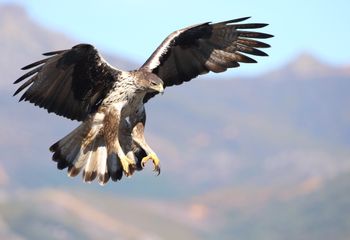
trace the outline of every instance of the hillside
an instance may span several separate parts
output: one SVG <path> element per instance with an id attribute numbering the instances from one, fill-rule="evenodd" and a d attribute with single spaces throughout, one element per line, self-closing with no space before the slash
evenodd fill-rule
<path id="1" fill-rule="evenodd" d="M 350 196 L 349 192 L 350 174 L 345 173 L 324 184 L 320 185 L 315 181 L 307 182 L 292 189 L 269 189 L 262 187 L 254 189 L 248 187 L 241 191 L 236 190 L 235 194 L 221 193 L 215 193 L 215 199 L 204 196 L 199 196 L 190 200 L 178 201 L 153 200 L 140 198 L 127 198 L 118 194 L 110 194 L 93 191 L 77 191 L 77 189 L 45 189 L 33 191 L 1 191 L 0 206 L 0 236 L 4 239 L 98 239 L 211 239 L 268 239 L 272 240 L 285 239 L 312 239 L 325 240 L 329 239 L 346 240 L 350 235 L 350 214 L 346 211 L 350 206 Z M 226 205 L 222 200 L 237 202 L 235 198 L 242 199 L 241 204 Z"/>
<path id="2" fill-rule="evenodd" d="M 308 240 L 312 239 L 325 240 L 330 239 L 345 240 L 349 238 L 350 234 L 350 213 L 345 210 L 350 208 L 350 195 L 348 190 L 350 186 L 350 173 L 345 173 L 324 184 L 320 185 L 313 181 L 306 182 L 298 187 L 287 188 L 271 191 L 271 189 L 261 188 L 251 191 L 249 195 L 245 194 L 250 190 L 241 191 L 242 195 L 235 195 L 241 200 L 245 198 L 244 204 L 233 206 L 222 205 L 221 202 L 213 201 L 204 196 L 199 197 L 201 203 L 213 212 L 223 215 L 223 222 L 222 227 L 218 229 L 212 234 L 206 235 L 207 239 L 241 239 L 254 240 L 252 239 L 273 240 L 283 239 L 290 240 L 297 239 Z M 216 199 L 227 199 L 231 197 L 227 192 L 223 195 L 217 194 Z M 299 190 L 299 194 L 295 194 L 295 190 Z M 234 203 L 236 199 L 232 199 Z"/>
<path id="3" fill-rule="evenodd" d="M 2 193 L 3 197 L 0 202 L 0 223 L 0 235 L 1 239 L 35 239 L 39 240 L 43 239 L 136 239 L 199 239 L 198 234 L 194 233 L 192 226 L 178 220 L 173 216 L 155 210 L 144 200 L 130 199 L 126 199 L 120 196 L 106 194 L 95 196 L 95 194 L 71 191 L 56 189 L 47 189 L 38 191 L 23 191 L 13 192 L 12 194 Z"/>

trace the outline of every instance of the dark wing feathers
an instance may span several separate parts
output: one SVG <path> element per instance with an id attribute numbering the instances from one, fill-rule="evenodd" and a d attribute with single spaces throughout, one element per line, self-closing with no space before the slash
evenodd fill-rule
<path id="1" fill-rule="evenodd" d="M 247 63 L 256 63 L 254 59 L 246 55 L 268 56 L 258 48 L 267 48 L 271 46 L 258 40 L 273 37 L 269 34 L 245 30 L 266 27 L 268 25 L 263 23 L 240 23 L 250 17 L 246 17 L 213 24 L 209 22 L 188 27 L 174 32 L 167 37 L 144 64 L 141 69 L 157 74 L 164 81 L 164 87 L 181 84 L 209 71 L 222 72 L 229 68 L 238 67 L 240 62 Z M 14 95 L 29 87 L 19 100 L 26 100 L 57 114 L 71 119 L 82 120 L 92 111 L 93 112 L 118 78 L 120 71 L 112 67 L 102 59 L 94 47 L 87 44 L 80 44 L 69 50 L 63 50 L 44 53 L 48 58 L 29 64 L 21 69 L 25 70 L 32 69 L 14 82 L 17 83 L 27 79 L 17 90 Z M 144 97 L 145 102 L 157 93 L 149 93 Z"/>
<path id="2" fill-rule="evenodd" d="M 241 18 L 213 24 L 207 23 L 192 26 L 176 31 L 169 35 L 144 64 L 141 69 L 157 74 L 163 81 L 165 87 L 177 85 L 190 80 L 201 74 L 204 74 L 210 71 L 217 72 L 222 72 L 227 70 L 227 68 L 238 67 L 240 62 L 247 63 L 256 63 L 256 61 L 244 54 L 259 56 L 267 56 L 267 54 L 257 48 L 267 48 L 271 46 L 254 39 L 263 39 L 272 37 L 272 35 L 258 32 L 248 31 L 242 31 L 242 29 L 255 29 L 267 26 L 267 24 L 261 23 L 239 23 L 250 17 Z M 145 96 L 144 103 L 156 94 L 150 93 Z"/>
<path id="3" fill-rule="evenodd" d="M 27 70 L 34 67 L 44 63 L 50 58 L 45 58 L 47 59 L 40 60 L 36 62 L 32 63 L 21 68 L 21 70 Z"/>
<path id="4" fill-rule="evenodd" d="M 241 17 L 243 18 L 239 18 L 225 21 L 219 23 L 224 25 L 228 24 L 240 22 L 244 21 L 252 17 Z"/>
<path id="5" fill-rule="evenodd" d="M 97 51 L 93 46 L 86 44 L 80 44 L 70 49 L 45 53 L 43 54 L 50 57 L 25 66 L 21 69 L 27 70 L 36 67 L 19 78 L 13 83 L 18 83 L 28 78 L 30 78 L 20 86 L 14 94 L 14 96 L 29 86 L 19 100 L 26 100 L 40 107 L 46 108 L 50 112 L 75 120 L 84 120 L 92 110 L 96 109 L 96 105 L 103 99 L 114 83 L 118 78 L 120 71 L 112 67 L 100 57 Z"/>
<path id="6" fill-rule="evenodd" d="M 59 54 L 67 50 L 59 50 L 57 51 L 53 51 L 44 53 L 41 55 L 48 56 Z"/>

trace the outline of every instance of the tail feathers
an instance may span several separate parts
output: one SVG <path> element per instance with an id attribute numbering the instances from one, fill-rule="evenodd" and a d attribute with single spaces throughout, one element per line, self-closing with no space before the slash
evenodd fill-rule
<path id="1" fill-rule="evenodd" d="M 83 140 L 88 131 L 87 125 L 83 123 L 80 125 L 70 133 L 59 141 L 54 144 L 50 147 L 50 151 L 54 153 L 52 157 L 53 161 L 57 162 L 57 168 L 61 170 L 67 167 L 70 169 L 73 167 L 73 163 L 77 161 L 77 160 L 81 154 L 82 150 L 80 146 L 81 146 Z"/>
<path id="2" fill-rule="evenodd" d="M 84 162 L 85 164 L 83 172 L 83 178 L 84 182 L 91 182 L 96 178 L 97 174 L 97 162 L 92 151 L 92 149 L 88 149 L 87 152 L 86 157 L 83 159 L 85 160 Z"/>
<path id="3" fill-rule="evenodd" d="M 98 163 L 98 168 L 97 166 L 98 172 L 98 181 L 100 185 L 103 185 L 107 183 L 110 177 L 107 166 L 107 149 L 104 145 L 104 142 L 102 138 L 101 137 L 100 143 L 102 143 L 98 145 L 96 152 L 95 151 L 96 156 L 95 158 Z"/>
<path id="4" fill-rule="evenodd" d="M 89 183 L 93 181 L 97 178 L 98 183 L 102 185 L 106 184 L 109 180 L 116 181 L 121 180 L 123 175 L 123 170 L 121 162 L 116 153 L 108 153 L 105 141 L 103 135 L 98 135 L 87 145 L 84 144 L 84 139 L 89 132 L 89 128 L 82 123 L 82 124 L 65 137 L 51 146 L 49 150 L 53 152 L 52 160 L 57 162 L 57 169 L 63 169 L 68 168 L 68 176 L 73 177 L 77 176 L 82 170 L 82 176 L 84 181 Z M 127 151 L 127 149 L 122 149 L 128 153 L 128 157 L 134 158 L 138 164 L 139 162 L 133 151 Z M 142 168 L 139 163 L 136 170 L 141 170 Z"/>
<path id="5" fill-rule="evenodd" d="M 98 136 L 93 143 L 91 149 L 89 149 L 89 155 L 86 162 L 85 167 L 83 171 L 83 178 L 85 182 L 91 182 L 97 177 L 99 184 L 103 185 L 107 183 L 110 177 L 107 168 L 107 149 L 103 140 L 102 136 Z"/>

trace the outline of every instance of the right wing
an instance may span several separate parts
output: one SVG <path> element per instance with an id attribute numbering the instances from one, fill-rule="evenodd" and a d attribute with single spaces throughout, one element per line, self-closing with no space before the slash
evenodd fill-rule
<path id="1" fill-rule="evenodd" d="M 96 110 L 98 106 L 112 87 L 114 82 L 118 80 L 119 70 L 110 65 L 100 56 L 98 52 L 92 45 L 86 44 L 79 44 L 71 49 L 46 53 L 42 54 L 50 57 L 25 66 L 21 70 L 33 69 L 25 74 L 14 82 L 16 84 L 30 77 L 29 79 L 20 86 L 14 94 L 14 96 L 30 85 L 21 97 L 20 101 L 25 100 L 56 114 L 74 120 L 82 121 L 92 112 Z"/>

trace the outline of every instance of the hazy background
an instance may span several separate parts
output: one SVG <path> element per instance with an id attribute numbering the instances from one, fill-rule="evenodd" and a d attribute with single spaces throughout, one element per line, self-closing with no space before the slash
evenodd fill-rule
<path id="1" fill-rule="evenodd" d="M 216 1 L 205 3 L 197 1 L 128 1 L 120 4 L 115 1 L 0 1 L 0 155 L 0 239 L 230 239 L 319 239 L 350 239 L 350 116 L 349 101 L 350 56 L 347 46 L 350 39 L 348 1 Z M 151 100 L 147 105 L 148 116 L 147 137 L 150 144 L 159 155 L 162 162 L 162 174 L 156 178 L 149 167 L 130 178 L 101 187 L 97 183 L 83 184 L 80 177 L 72 179 L 67 177 L 65 171 L 57 171 L 47 147 L 72 130 L 77 123 L 50 114 L 27 103 L 17 103 L 18 98 L 11 97 L 16 87 L 11 83 L 22 74 L 20 67 L 41 58 L 40 53 L 52 50 L 68 48 L 80 42 L 93 43 L 112 64 L 124 69 L 139 67 L 167 35 L 175 30 L 192 24 L 209 21 L 215 22 L 245 16 L 252 16 L 251 22 L 266 22 L 271 24 L 263 30 L 276 36 L 267 42 L 272 45 L 268 58 L 258 58 L 259 64 L 248 65 L 220 74 L 211 74 L 179 87 L 167 89 L 165 94 Z"/>

